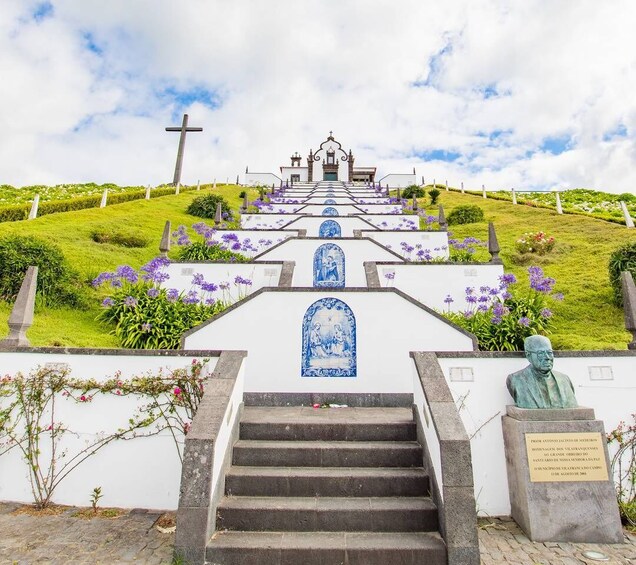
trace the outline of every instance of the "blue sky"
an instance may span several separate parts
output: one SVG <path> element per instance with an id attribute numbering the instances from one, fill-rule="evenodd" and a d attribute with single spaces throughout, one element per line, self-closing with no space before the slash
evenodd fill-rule
<path id="1" fill-rule="evenodd" d="M 170 180 L 177 140 L 163 128 L 180 123 L 184 111 L 205 132 L 188 137 L 184 167 L 185 182 L 232 178 L 246 169 L 275 171 L 297 150 L 304 156 L 332 131 L 345 147 L 353 150 L 358 165 L 377 166 L 382 174 L 415 170 L 419 176 L 494 188 L 546 189 L 584 186 L 619 192 L 636 190 L 636 106 L 630 93 L 636 89 L 636 56 L 632 35 L 636 25 L 636 4 L 626 0 L 611 3 L 531 1 L 505 5 L 495 0 L 450 0 L 443 5 L 401 0 L 369 9 L 363 0 L 331 1 L 308 13 L 306 3 L 280 0 L 276 14 L 255 0 L 180 2 L 176 0 L 48 1 L 4 0 L 0 29 L 0 60 L 5 88 L 0 89 L 1 107 L 13 109 L 0 117 L 5 134 L 0 141 L 0 183 L 23 184 L 85 181 L 154 184 Z"/>

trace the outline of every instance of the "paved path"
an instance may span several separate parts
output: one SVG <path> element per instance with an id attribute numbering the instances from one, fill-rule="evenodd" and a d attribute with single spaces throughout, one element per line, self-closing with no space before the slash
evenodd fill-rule
<path id="1" fill-rule="evenodd" d="M 518 564 L 529 565 L 581 565 L 586 564 L 591 565 L 604 563 L 614 565 L 636 565 L 636 535 L 627 534 L 625 544 L 540 543 L 532 542 L 526 537 L 514 521 L 509 518 L 480 519 L 479 538 L 482 565 Z M 590 550 L 600 552 L 609 557 L 609 561 L 595 561 L 585 558 L 582 553 Z"/>
<path id="2" fill-rule="evenodd" d="M 174 534 L 162 534 L 153 525 L 162 513 L 146 511 L 131 511 L 116 518 L 95 518 L 88 520 L 72 516 L 78 509 L 70 508 L 57 515 L 41 516 L 13 513 L 19 505 L 10 503 L 0 503 L 0 564 L 25 565 L 34 563 L 67 564 L 90 564 L 111 565 L 129 563 L 150 564 L 171 564 Z M 504 518 L 480 520 L 479 538 L 483 565 L 505 565 L 512 564 L 535 565 L 577 565 L 603 563 L 614 565 L 636 565 L 636 535 L 627 535 L 627 543 L 616 545 L 554 543 L 531 543 L 512 520 Z M 600 562 L 583 558 L 582 553 L 589 550 L 600 551 L 609 557 L 610 561 Z"/>

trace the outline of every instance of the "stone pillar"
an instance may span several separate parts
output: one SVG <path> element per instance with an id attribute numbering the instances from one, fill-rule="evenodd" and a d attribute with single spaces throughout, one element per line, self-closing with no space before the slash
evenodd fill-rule
<path id="1" fill-rule="evenodd" d="M 581 407 L 568 409 L 522 409 L 515 406 L 507 406 L 507 415 L 502 417 L 502 422 L 511 506 L 511 515 L 532 541 L 541 542 L 606 543 L 622 543 L 624 538 L 618 510 L 614 481 L 610 474 L 610 466 L 603 422 L 595 419 L 593 409 Z"/>
<path id="2" fill-rule="evenodd" d="M 448 181 L 446 179 L 445 184 L 445 190 L 448 191 L 449 191 Z"/>
<path id="3" fill-rule="evenodd" d="M 104 189 L 101 200 L 100 204 L 100 208 L 105 208 L 107 204 L 108 190 L 106 189 Z"/>
<path id="4" fill-rule="evenodd" d="M 512 198 L 512 202 L 515 206 L 517 203 L 517 201 L 516 192 L 514 188 L 511 189 Z"/>
<path id="5" fill-rule="evenodd" d="M 488 249 L 491 256 L 491 263 L 496 264 L 502 264 L 502 260 L 499 256 L 500 248 L 496 234 L 495 228 L 493 222 L 489 222 L 488 229 Z"/>
<path id="6" fill-rule="evenodd" d="M 240 185 L 239 179 L 239 175 L 237 173 L 236 184 L 236 185 Z"/>
<path id="7" fill-rule="evenodd" d="M 560 194 L 557 190 L 556 195 L 556 210 L 558 214 L 563 214 L 563 211 L 561 201 Z"/>
<path id="8" fill-rule="evenodd" d="M 461 185 L 461 192 L 463 195 L 464 191 L 464 184 L 462 180 Z"/>
<path id="9" fill-rule="evenodd" d="M 180 193 L 180 189 L 181 183 L 179 182 L 177 182 L 175 190 L 175 195 L 178 195 Z"/>
<path id="10" fill-rule="evenodd" d="M 197 189 L 195 190 L 200 191 L 200 180 L 197 180 Z"/>
<path id="11" fill-rule="evenodd" d="M 412 207 L 415 212 L 418 208 L 418 204 L 415 192 L 413 195 L 413 200 Z"/>
<path id="12" fill-rule="evenodd" d="M 445 218 L 445 214 L 443 206 L 440 204 L 438 207 L 438 222 L 440 229 L 445 230 L 447 229 L 447 223 Z"/>
<path id="13" fill-rule="evenodd" d="M 486 185 L 482 184 L 482 195 L 485 200 L 487 197 L 485 186 Z"/>
<path id="14" fill-rule="evenodd" d="M 34 219 L 38 216 L 37 215 L 39 204 L 39 194 L 36 194 L 33 200 L 30 212 L 28 216 L 28 220 Z"/>
<path id="15" fill-rule="evenodd" d="M 628 349 L 632 350 L 636 350 L 636 287 L 631 272 L 627 271 L 621 272 L 621 282 L 625 324 L 626 329 L 632 334 L 632 340 L 628 345 Z"/>
<path id="16" fill-rule="evenodd" d="M 630 215 L 625 202 L 624 201 L 620 201 L 620 205 L 623 213 L 626 225 L 629 228 L 634 228 L 634 222 Z"/>
<path id="17" fill-rule="evenodd" d="M 213 183 L 213 190 L 216 190 L 217 187 L 216 178 L 214 178 Z"/>
<path id="18" fill-rule="evenodd" d="M 170 249 L 171 241 L 171 225 L 170 221 L 166 221 L 163 232 L 159 248 L 160 252 L 162 256 L 167 257 Z"/>
<path id="19" fill-rule="evenodd" d="M 151 186 L 149 185 L 147 185 L 145 192 L 145 199 L 148 200 L 150 199 L 151 190 Z"/>
<path id="20" fill-rule="evenodd" d="M 217 205 L 215 213 L 215 221 L 217 225 L 221 223 L 222 219 L 222 209 L 220 201 Z"/>
<path id="21" fill-rule="evenodd" d="M 30 343 L 26 336 L 26 332 L 33 322 L 36 288 L 37 290 L 37 282 L 38 266 L 29 266 L 27 270 L 19 291 L 8 321 L 10 332 L 6 338 L 0 341 L 0 349 L 15 347 L 29 347 Z"/>

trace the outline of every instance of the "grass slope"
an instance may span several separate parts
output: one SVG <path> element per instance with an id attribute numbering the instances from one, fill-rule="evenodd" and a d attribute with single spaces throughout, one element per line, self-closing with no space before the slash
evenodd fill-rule
<path id="1" fill-rule="evenodd" d="M 467 194 L 441 191 L 440 200 L 447 214 L 457 205 L 469 203 L 479 205 L 485 210 L 486 222 L 450 227 L 456 237 L 472 236 L 487 240 L 487 220 L 495 222 L 505 268 L 525 282 L 527 265 L 521 265 L 514 249 L 514 241 L 525 232 L 543 230 L 556 237 L 558 243 L 553 253 L 532 261 L 557 280 L 557 289 L 565 294 L 565 302 L 555 304 L 555 328 L 552 337 L 554 346 L 563 349 L 624 349 L 630 337 L 624 329 L 622 311 L 612 305 L 607 272 L 607 262 L 611 251 L 619 245 L 636 237 L 636 233 L 621 226 L 580 216 L 560 216 L 546 209 L 516 206 L 504 201 L 487 200 Z M 128 264 L 137 268 L 158 254 L 158 248 L 165 220 L 170 220 L 174 229 L 181 223 L 189 227 L 200 219 L 187 215 L 184 210 L 194 198 L 209 191 L 209 184 L 200 191 L 158 198 L 149 201 L 141 200 L 106 207 L 49 215 L 35 220 L 0 224 L 0 236 L 8 234 L 28 234 L 43 238 L 60 246 L 70 263 L 87 282 L 103 270 L 113 270 L 117 265 Z M 106 327 L 93 320 L 100 309 L 100 293 L 93 291 L 95 299 L 93 306 L 83 311 L 64 309 L 37 309 L 34 324 L 27 334 L 33 345 L 58 345 L 88 347 L 116 347 L 117 343 Z M 128 230 L 133 229 L 150 240 L 148 247 L 135 249 L 92 242 L 91 231 L 108 226 L 120 226 Z M 215 192 L 224 196 L 235 210 L 242 203 L 237 194 L 244 188 L 230 185 L 218 187 Z M 12 306 L 0 301 L 0 338 L 8 333 L 6 323 Z M 250 189 L 248 196 L 251 200 L 257 197 L 257 191 Z M 435 215 L 438 208 L 429 206 L 428 212 Z M 427 199 L 419 199 L 421 208 Z"/>
<path id="2" fill-rule="evenodd" d="M 561 215 L 546 209 L 529 207 L 452 191 L 441 191 L 440 200 L 447 214 L 456 206 L 462 204 L 476 204 L 485 211 L 485 222 L 459 226 L 452 226 L 448 229 L 457 237 L 473 236 L 487 241 L 488 220 L 494 222 L 506 272 L 512 272 L 523 282 L 527 281 L 527 265 L 539 265 L 547 275 L 556 279 L 556 290 L 564 293 L 565 301 L 554 304 L 554 328 L 551 337 L 554 347 L 561 349 L 625 349 L 632 336 L 625 331 L 622 309 L 612 306 L 607 265 L 611 252 L 621 244 L 636 239 L 635 231 L 619 225 L 604 221 L 575 215 Z M 524 232 L 543 231 L 556 238 L 557 244 L 552 253 L 544 256 L 533 256 L 530 263 L 519 264 L 521 259 L 515 250 L 515 242 Z"/>

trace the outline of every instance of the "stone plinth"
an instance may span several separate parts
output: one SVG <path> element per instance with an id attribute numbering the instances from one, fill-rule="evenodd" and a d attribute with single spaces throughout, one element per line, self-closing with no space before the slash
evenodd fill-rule
<path id="1" fill-rule="evenodd" d="M 611 476 L 603 422 L 594 419 L 594 409 L 580 407 L 571 409 L 523 409 L 508 405 L 507 415 L 502 417 L 502 421 L 512 516 L 532 541 L 600 543 L 622 543 L 624 539 L 617 505 L 615 489 Z"/>

